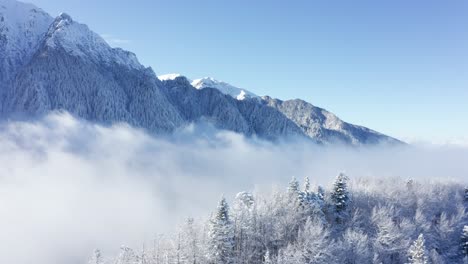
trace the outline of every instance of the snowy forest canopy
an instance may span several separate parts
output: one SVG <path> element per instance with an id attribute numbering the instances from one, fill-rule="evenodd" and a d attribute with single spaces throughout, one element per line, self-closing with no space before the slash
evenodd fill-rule
<path id="1" fill-rule="evenodd" d="M 307 177 L 300 183 L 294 177 L 289 183 L 285 191 L 275 190 L 269 194 L 242 192 L 238 193 L 229 205 L 225 197 L 220 200 L 209 219 L 205 221 L 188 218 L 175 234 L 156 237 L 151 245 L 145 245 L 138 249 L 122 246 L 119 255 L 112 257 L 104 257 L 100 250 L 96 250 L 89 260 L 89 264 L 177 264 L 210 263 L 214 264 L 261 263 L 301 264 L 308 263 L 468 263 L 468 189 L 460 184 L 451 182 L 419 182 L 411 180 L 404 181 L 398 178 L 372 179 L 362 179 L 350 180 L 345 174 L 339 174 L 331 187 L 326 189 L 320 186 L 312 187 Z"/>

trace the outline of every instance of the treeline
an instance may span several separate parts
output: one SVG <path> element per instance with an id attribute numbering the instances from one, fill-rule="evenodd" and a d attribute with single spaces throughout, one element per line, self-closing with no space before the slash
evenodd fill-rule
<path id="1" fill-rule="evenodd" d="M 152 246 L 135 251 L 127 247 L 122 247 L 119 255 L 112 259 L 103 259 L 100 251 L 96 250 L 88 263 L 97 264 L 223 264 L 264 263 L 293 264 L 316 263 L 358 264 L 371 263 L 468 263 L 468 189 L 457 183 L 448 182 L 422 183 L 410 180 L 404 181 L 397 179 L 359 179 L 351 182 L 345 174 L 339 174 L 329 189 L 318 187 L 312 188 L 307 177 L 301 185 L 294 177 L 290 182 L 286 191 L 274 191 L 267 195 L 254 194 L 243 192 L 237 194 L 230 207 L 223 197 L 207 222 L 199 223 L 190 218 L 170 239 L 157 238 Z"/>

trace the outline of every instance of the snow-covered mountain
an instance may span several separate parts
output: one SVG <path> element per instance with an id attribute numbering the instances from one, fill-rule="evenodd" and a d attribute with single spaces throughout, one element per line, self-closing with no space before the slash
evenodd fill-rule
<path id="1" fill-rule="evenodd" d="M 328 143 L 338 141 L 355 145 L 371 143 L 398 141 L 369 129 L 345 123 L 329 112 L 300 100 L 282 101 L 266 97 L 261 98 L 251 92 L 211 78 L 202 78 L 192 82 L 177 73 L 157 77 L 151 68 L 147 68 L 140 64 L 133 53 L 109 46 L 103 38 L 89 29 L 86 25 L 76 22 L 68 14 L 62 14 L 54 19 L 42 10 L 32 5 L 9 0 L 0 0 L 0 109 L 0 117 L 5 118 L 20 116 L 30 117 L 43 114 L 53 110 L 62 109 L 87 120 L 103 123 L 125 122 L 137 127 L 143 128 L 153 133 L 169 133 L 184 125 L 202 120 L 210 122 L 218 128 L 232 130 L 249 136 L 254 135 L 269 139 L 277 139 L 287 137 L 308 137 L 317 142 Z"/>
<path id="2" fill-rule="evenodd" d="M 197 79 L 191 82 L 192 86 L 198 89 L 210 88 L 214 88 L 218 90 L 224 94 L 229 95 L 238 100 L 243 100 L 246 98 L 251 98 L 258 97 L 258 96 L 251 92 L 244 89 L 233 86 L 231 84 L 221 81 L 215 79 L 210 77 L 204 77 L 206 78 Z"/>

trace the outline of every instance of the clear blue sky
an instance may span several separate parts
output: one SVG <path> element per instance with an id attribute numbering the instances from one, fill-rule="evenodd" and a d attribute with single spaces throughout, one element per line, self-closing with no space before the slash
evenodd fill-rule
<path id="1" fill-rule="evenodd" d="M 143 64 L 153 67 L 157 74 L 177 72 L 192 78 L 211 76 L 250 90 L 260 95 L 266 94 L 283 99 L 301 98 L 335 113 L 344 120 L 363 125 L 403 139 L 410 138 L 438 141 L 464 137 L 468 141 L 468 1 L 460 0 L 442 1 L 438 0 L 346 1 L 323 0 L 311 1 L 192 0 L 182 1 L 138 0 L 132 1 L 98 0 L 28 0 L 55 16 L 64 10 L 76 20 L 87 24 L 95 31 L 114 41 L 113 45 L 135 52 Z"/>

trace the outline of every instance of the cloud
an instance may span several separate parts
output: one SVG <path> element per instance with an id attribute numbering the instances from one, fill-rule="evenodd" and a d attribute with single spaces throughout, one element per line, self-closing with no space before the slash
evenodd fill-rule
<path id="1" fill-rule="evenodd" d="M 308 175 L 315 184 L 329 185 L 338 172 L 345 171 L 351 178 L 364 177 L 395 177 L 429 180 L 448 178 L 459 181 L 468 181 L 468 149 L 461 147 L 434 146 L 389 148 L 383 149 L 377 147 L 353 149 L 342 147 L 321 147 L 305 142 L 285 142 L 274 144 L 257 139 L 247 139 L 238 134 L 217 130 L 206 124 L 191 125 L 178 131 L 174 135 L 154 137 L 122 123 L 106 127 L 78 120 L 66 113 L 54 113 L 36 121 L 24 122 L 6 122 L 0 125 L 0 244 L 0 263 L 24 264 L 29 263 L 82 263 L 95 247 L 113 255 L 122 243 L 139 249 L 144 241 L 150 241 L 156 234 L 168 232 L 186 217 L 207 215 L 216 205 L 222 193 L 231 198 L 237 191 L 267 189 L 274 185 L 285 186 L 292 176 L 299 178 Z"/>

